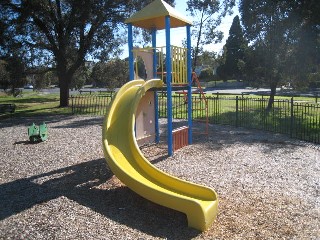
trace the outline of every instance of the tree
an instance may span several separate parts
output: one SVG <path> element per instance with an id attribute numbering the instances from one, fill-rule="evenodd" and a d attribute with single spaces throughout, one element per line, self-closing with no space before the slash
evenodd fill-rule
<path id="1" fill-rule="evenodd" d="M 219 0 L 187 0 L 187 11 L 194 17 L 199 20 L 194 22 L 192 34 L 196 41 L 196 43 L 193 49 L 193 71 L 197 65 L 198 61 L 198 55 L 202 52 L 203 48 L 202 46 L 214 42 L 220 42 L 223 37 L 223 32 L 215 30 L 219 24 L 220 25 L 222 17 L 225 16 L 228 11 L 230 12 L 232 7 L 236 4 L 234 0 L 217 1 Z"/>
<path id="2" fill-rule="evenodd" d="M 298 0 L 293 1 L 267 0 L 260 1 L 252 0 L 240 0 L 240 10 L 242 17 L 242 21 L 245 27 L 245 32 L 248 39 L 252 44 L 252 49 L 259 50 L 261 58 L 259 62 L 256 62 L 256 69 L 260 69 L 259 72 L 264 74 L 263 78 L 268 81 L 271 91 L 267 110 L 270 110 L 273 104 L 276 88 L 281 82 L 285 82 L 296 76 L 295 72 L 299 71 L 299 78 L 305 77 L 311 71 L 310 66 L 319 69 L 319 18 L 318 14 L 319 6 L 315 0 L 308 1 Z M 306 47 L 302 52 L 302 46 Z"/>
<path id="3" fill-rule="evenodd" d="M 93 58 L 107 60 L 111 55 L 119 53 L 119 47 L 123 42 L 123 36 L 121 36 L 120 25 L 134 10 L 141 9 L 145 4 L 150 2 L 150 0 L 139 1 L 135 0 L 58 0 L 51 1 L 41 0 L 23 0 L 19 1 L 9 0 L 2 0 L 0 4 L 1 11 L 0 18 L 1 27 L 6 31 L 3 35 L 6 36 L 10 35 L 10 45 L 8 42 L 0 47 L 0 53 L 7 54 L 11 51 L 6 51 L 7 46 L 19 45 L 19 52 L 24 58 L 28 58 L 29 63 L 38 64 L 45 62 L 55 68 L 58 76 L 60 88 L 60 106 L 68 106 L 69 89 L 73 76 L 79 67 L 82 66 L 85 60 L 89 55 Z"/>
<path id="4" fill-rule="evenodd" d="M 7 70 L 7 62 L 3 60 L 0 60 L 0 85 L 1 87 L 4 91 L 8 89 L 10 85 L 10 75 L 8 71 Z"/>
<path id="5" fill-rule="evenodd" d="M 250 86 L 258 88 L 259 87 L 269 87 L 266 71 L 267 73 L 268 69 L 265 56 L 264 57 L 265 51 L 264 46 L 262 42 L 261 44 L 258 42 L 251 46 L 250 46 L 246 49 L 245 56 L 245 60 L 244 77 L 246 81 Z"/>
<path id="6" fill-rule="evenodd" d="M 197 60 L 199 64 L 209 66 L 212 68 L 214 68 L 215 67 L 217 63 L 216 62 L 216 56 L 215 52 L 203 51 L 201 55 L 198 56 L 198 60 Z"/>
<path id="7" fill-rule="evenodd" d="M 112 59 L 114 60 L 110 60 L 107 62 L 100 62 L 95 64 L 92 70 L 90 77 L 91 80 L 96 87 L 105 87 L 110 89 L 114 89 L 115 88 L 120 87 L 126 82 L 129 80 L 129 70 L 128 63 L 126 60 L 116 59 Z"/>
<path id="8" fill-rule="evenodd" d="M 318 1 L 312 0 L 305 1 L 301 0 L 297 0 L 293 1 L 286 1 L 291 9 L 290 16 L 288 16 L 291 22 L 295 23 L 291 28 L 291 33 L 293 41 L 293 52 L 290 64 L 291 81 L 294 86 L 305 87 L 307 85 L 311 87 L 316 87 L 318 82 L 320 82 L 320 14 L 319 16 L 320 9 L 320 5 Z"/>
<path id="9" fill-rule="evenodd" d="M 288 54 L 290 51 L 289 37 L 286 33 L 289 26 L 287 20 L 288 11 L 286 2 L 270 1 L 272 0 L 261 1 L 243 0 L 241 2 L 240 9 L 248 38 L 253 42 L 253 46 L 261 52 L 262 59 L 257 64 L 256 68 L 260 69 L 260 73 L 264 74 L 260 77 L 269 83 L 269 86 L 271 90 L 267 110 L 269 111 L 272 107 L 274 101 L 274 97 L 276 93 L 276 89 L 280 82 L 284 80 L 286 68 L 285 67 L 289 58 Z"/>
<path id="10" fill-rule="evenodd" d="M 1 80 L 0 84 L 1 84 L 3 89 L 11 89 L 11 93 L 14 93 L 16 88 L 22 87 L 26 82 L 25 70 L 25 66 L 23 62 L 21 61 L 19 57 L 15 56 L 11 57 L 7 57 L 2 59 L 4 60 L 0 60 L 1 62 Z"/>
<path id="11" fill-rule="evenodd" d="M 198 62 L 201 66 L 197 72 L 198 76 L 201 80 L 202 81 L 209 81 L 216 80 L 216 78 L 214 76 L 214 71 L 217 65 L 216 55 L 214 52 L 204 51 L 203 51 L 201 55 L 198 56 Z M 200 73 L 200 68 L 201 70 L 201 72 Z"/>
<path id="12" fill-rule="evenodd" d="M 51 85 L 53 85 L 57 86 L 59 83 L 56 72 L 54 71 L 48 71 L 50 72 L 46 72 L 44 76 L 44 82 L 47 84 L 44 86 L 48 86 L 47 87 Z"/>
<path id="13" fill-rule="evenodd" d="M 74 74 L 71 82 L 70 87 L 78 90 L 82 88 L 88 81 L 90 77 L 91 72 L 89 68 L 84 65 L 81 65 Z"/>
<path id="14" fill-rule="evenodd" d="M 226 80 L 227 79 L 234 79 L 241 80 L 242 76 L 245 65 L 244 57 L 247 46 L 247 42 L 245 39 L 243 31 L 240 22 L 239 16 L 238 15 L 234 17 L 231 27 L 229 31 L 229 36 L 224 47 L 224 63 L 219 68 L 219 72 L 222 78 Z"/>

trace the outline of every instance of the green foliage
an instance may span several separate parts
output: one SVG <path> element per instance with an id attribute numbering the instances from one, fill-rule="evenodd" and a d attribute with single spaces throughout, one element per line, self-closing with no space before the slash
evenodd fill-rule
<path id="1" fill-rule="evenodd" d="M 203 51 L 198 57 L 198 65 L 203 66 L 208 66 L 212 68 L 214 68 L 217 64 L 217 57 L 215 53 L 216 52 Z"/>
<path id="2" fill-rule="evenodd" d="M 241 0 L 239 6 L 246 35 L 251 43 L 251 48 L 248 50 L 246 58 L 246 75 L 252 80 L 255 78 L 262 82 L 267 83 L 271 89 L 270 99 L 267 109 L 271 109 L 277 86 L 290 82 L 294 85 L 299 86 L 307 85 L 308 74 L 319 72 L 319 50 L 320 30 L 318 26 L 320 23 L 318 14 L 319 6 L 314 0 L 308 1 L 296 0 L 292 1 L 268 0 L 261 1 Z"/>
<path id="3" fill-rule="evenodd" d="M 82 88 L 88 80 L 90 77 L 91 72 L 90 69 L 85 66 L 81 66 L 75 73 L 72 78 L 72 80 L 70 86 L 71 89 L 75 89 L 78 90 Z"/>
<path id="4" fill-rule="evenodd" d="M 209 81 L 213 80 L 214 76 L 213 75 L 213 69 L 211 68 L 204 68 L 206 69 L 202 69 L 201 72 L 201 73 L 199 77 L 201 81 Z"/>
<path id="5" fill-rule="evenodd" d="M 10 84 L 10 74 L 7 70 L 7 62 L 3 60 L 0 60 L 0 85 L 3 90 L 7 90 L 9 88 Z"/>
<path id="6" fill-rule="evenodd" d="M 239 16 L 235 16 L 229 31 L 229 36 L 224 47 L 224 59 L 222 64 L 218 68 L 218 76 L 225 80 L 228 79 L 235 79 L 239 80 L 243 77 L 243 73 L 245 68 L 245 62 L 244 60 L 245 56 L 245 52 L 247 48 L 247 41 L 245 40 L 243 31 L 240 22 Z"/>
<path id="7" fill-rule="evenodd" d="M 198 19 L 193 24 L 192 37 L 195 39 L 196 43 L 193 49 L 193 71 L 198 64 L 198 55 L 203 51 L 203 45 L 207 44 L 211 44 L 213 42 L 217 43 L 221 41 L 223 37 L 223 33 L 217 30 L 217 26 L 219 26 L 221 22 L 221 18 L 226 15 L 226 13 L 231 11 L 232 7 L 236 4 L 234 0 L 228 1 L 215 1 L 207 0 L 203 1 L 197 0 L 188 0 L 187 3 L 188 8 L 186 10 L 190 12 L 190 14 Z"/>
<path id="8" fill-rule="evenodd" d="M 135 11 L 150 3 L 150 0 L 129 0 L 109 1 L 97 0 L 93 1 L 81 0 L 77 1 L 71 0 L 60 1 L 32 0 L 17 1 L 11 0 L 2 0 L 0 4 L 1 11 L 0 18 L 1 40 L 6 38 L 6 41 L 1 42 L 0 55 L 8 55 L 14 52 L 18 52 L 22 59 L 26 59 L 30 65 L 48 65 L 55 66 L 59 80 L 60 90 L 60 106 L 68 106 L 69 90 L 74 74 L 83 65 L 86 58 L 100 59 L 106 61 L 111 57 L 120 53 L 120 47 L 124 42 L 122 25 L 125 19 Z"/>
<path id="9" fill-rule="evenodd" d="M 48 87 L 52 85 L 58 86 L 59 82 L 56 71 L 49 71 L 44 74 L 44 76 L 43 81 L 45 82 L 47 87 Z"/>
<path id="10" fill-rule="evenodd" d="M 318 88 L 319 90 L 320 86 L 320 72 L 315 72 L 317 73 L 312 73 L 308 76 L 309 84 L 310 88 L 312 89 L 316 89 Z"/>
<path id="11" fill-rule="evenodd" d="M 91 81 L 92 81 L 94 86 L 99 87 L 103 87 L 107 88 L 112 89 L 119 87 L 120 87 L 126 82 L 129 80 L 129 71 L 128 64 L 129 63 L 124 60 L 119 59 L 115 59 L 107 62 L 106 63 L 102 62 L 96 63 L 92 70 L 92 72 L 90 76 Z"/>
<path id="12" fill-rule="evenodd" d="M 18 56 L 12 56 L 8 57 L 3 57 L 3 60 L 1 60 L 0 67 L 0 73 L 1 75 L 0 84 L 4 90 L 10 89 L 10 93 L 14 94 L 15 93 L 15 89 L 23 86 L 26 82 L 25 70 L 25 66 L 24 64 Z"/>
<path id="13" fill-rule="evenodd" d="M 240 8 L 247 36 L 253 43 L 253 50 L 259 51 L 260 59 L 264 61 L 259 66 L 266 69 L 266 77 L 275 81 L 287 80 L 286 78 L 296 81 L 302 81 L 306 79 L 306 74 L 319 71 L 319 41 L 319 33 L 320 29 L 316 27 L 320 22 L 318 13 L 319 5 L 314 0 L 310 1 L 302 1 L 298 0 L 292 1 L 256 1 L 242 0 L 240 4 Z"/>

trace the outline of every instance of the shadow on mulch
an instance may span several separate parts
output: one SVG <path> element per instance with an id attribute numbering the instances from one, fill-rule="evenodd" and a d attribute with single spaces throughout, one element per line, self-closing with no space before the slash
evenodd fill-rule
<path id="1" fill-rule="evenodd" d="M 49 123 L 54 123 L 62 121 L 65 121 L 76 117 L 72 115 L 50 115 L 38 114 L 40 115 L 28 116 L 16 116 L 9 118 L 0 120 L 1 121 L 0 128 L 12 127 L 17 126 L 28 126 L 32 124 L 33 122 L 37 124 L 44 122 L 48 124 Z"/>
<path id="2" fill-rule="evenodd" d="M 141 197 L 122 184 L 113 175 L 106 164 L 105 159 L 98 159 L 38 175 L 18 180 L 0 185 L 0 200 L 1 204 L 0 213 L 0 220 L 2 220 L 37 205 L 59 197 L 64 196 L 103 215 L 119 223 L 141 231 L 153 236 L 171 239 L 189 239 L 197 236 L 200 232 L 187 227 L 187 220 L 184 214 L 161 206 L 153 203 Z"/>
<path id="3" fill-rule="evenodd" d="M 18 116 L 6 119 L 0 120 L 1 121 L 0 128 L 4 128 L 8 127 L 19 126 L 19 125 L 28 126 L 32 124 L 33 123 L 40 124 L 44 121 L 50 128 L 53 127 L 49 124 L 56 123 L 68 120 L 73 119 L 73 121 L 71 121 L 67 124 L 59 126 L 55 126 L 52 128 L 84 128 L 88 126 L 97 125 L 102 125 L 104 117 L 103 116 L 99 117 L 81 116 L 84 117 L 88 117 L 88 119 L 78 118 L 78 120 L 76 115 L 47 115 L 41 114 L 43 115 L 29 116 L 22 116 L 20 117 Z"/>
<path id="4" fill-rule="evenodd" d="M 53 128 L 84 128 L 88 126 L 91 126 L 98 125 L 102 126 L 104 118 L 102 115 L 101 117 L 97 117 L 86 119 L 80 119 L 74 118 L 74 121 L 71 122 L 67 124 L 62 126 L 57 126 Z"/>

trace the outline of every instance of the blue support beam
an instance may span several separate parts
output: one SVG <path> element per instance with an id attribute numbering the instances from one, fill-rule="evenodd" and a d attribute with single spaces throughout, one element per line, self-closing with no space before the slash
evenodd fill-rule
<path id="1" fill-rule="evenodd" d="M 167 95 L 167 116 L 168 134 L 167 138 L 168 150 L 168 155 L 171 156 L 173 155 L 173 146 L 172 125 L 172 90 L 171 83 L 172 75 L 171 54 L 170 30 L 170 16 L 166 16 L 165 19 L 165 24 L 166 44 L 166 75 Z"/>
<path id="2" fill-rule="evenodd" d="M 189 25 L 186 26 L 187 38 L 187 67 L 188 87 L 188 144 L 192 144 L 192 73 L 191 54 L 191 31 L 190 33 L 191 26 Z"/>
<path id="3" fill-rule="evenodd" d="M 158 98 L 157 91 L 155 91 L 154 94 L 155 115 L 155 142 L 158 143 L 160 142 L 159 123 L 159 119 L 158 104 Z M 153 78 L 156 78 L 157 76 L 157 65 L 156 46 L 156 29 L 153 29 L 152 32 L 152 39 L 153 57 Z"/>
<path id="4" fill-rule="evenodd" d="M 132 29 L 132 25 L 130 22 L 128 25 L 128 42 L 129 58 L 129 81 L 134 80 L 134 67 L 133 50 L 133 38 Z"/>
<path id="5" fill-rule="evenodd" d="M 152 40 L 153 56 L 153 78 L 157 78 L 157 62 L 156 47 L 156 29 L 153 29 L 152 32 Z"/>

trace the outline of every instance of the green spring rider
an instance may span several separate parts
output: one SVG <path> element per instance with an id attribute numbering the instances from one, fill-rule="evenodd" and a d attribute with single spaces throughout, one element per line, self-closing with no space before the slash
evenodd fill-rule
<path id="1" fill-rule="evenodd" d="M 48 137 L 48 129 L 46 124 L 44 123 L 43 123 L 38 126 L 33 123 L 28 129 L 28 134 L 30 142 L 34 143 L 42 141 L 46 141 Z"/>

